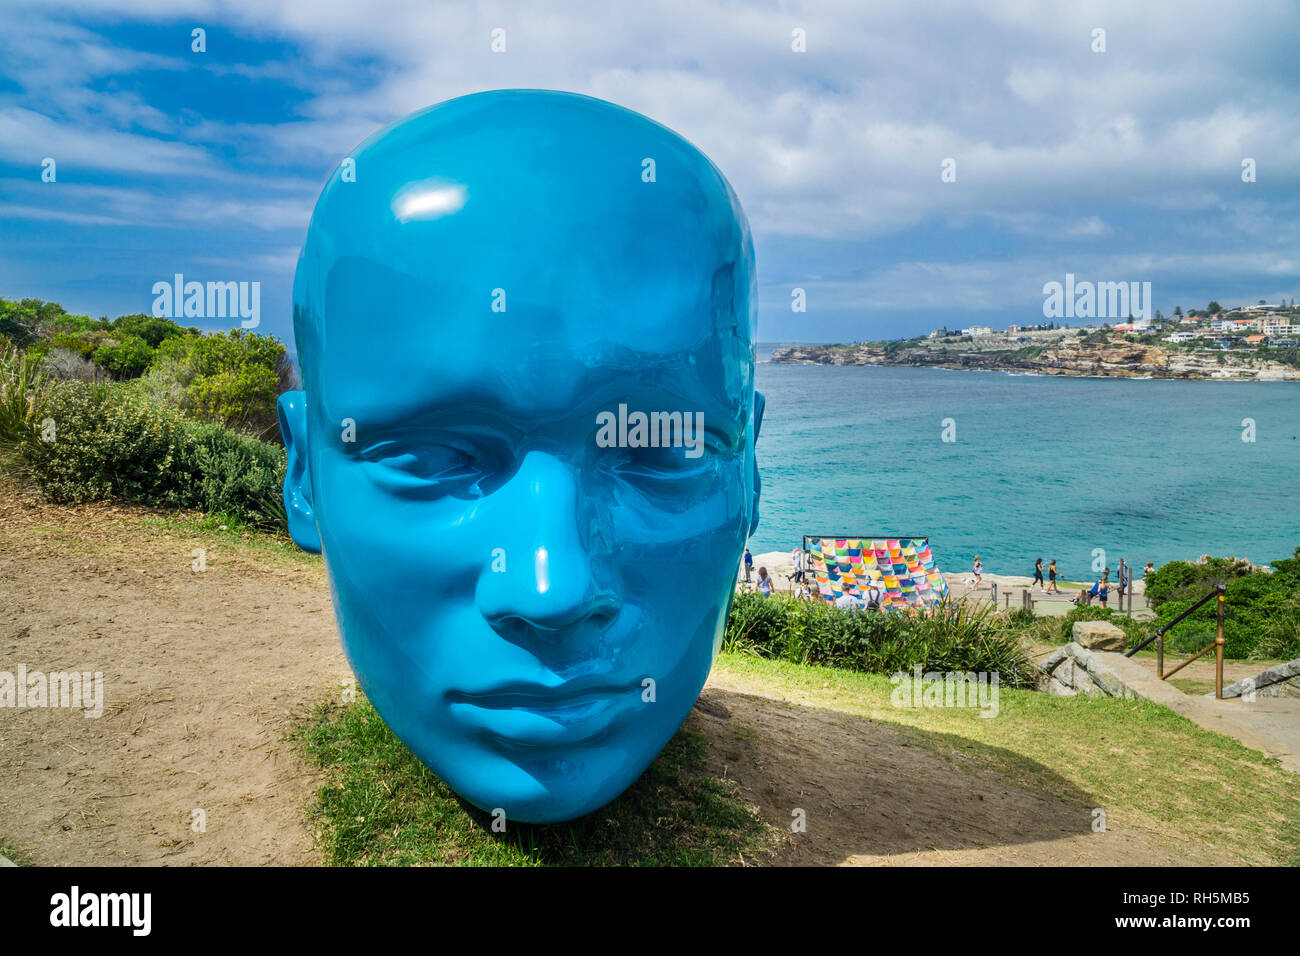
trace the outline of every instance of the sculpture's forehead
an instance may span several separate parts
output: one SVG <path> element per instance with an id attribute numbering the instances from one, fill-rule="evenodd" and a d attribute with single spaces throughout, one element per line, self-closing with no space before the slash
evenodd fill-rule
<path id="1" fill-rule="evenodd" d="M 355 183 L 336 173 L 317 205 L 300 269 L 297 304 L 319 333 L 320 374 L 316 382 L 326 393 L 355 405 L 364 398 L 371 368 L 397 390 L 448 389 L 505 374 L 522 387 L 533 381 L 556 397 L 581 379 L 621 374 L 659 364 L 683 366 L 680 385 L 739 395 L 746 383 L 731 380 L 753 342 L 752 252 L 743 214 L 732 192 L 706 158 L 674 133 L 633 113 L 593 100 L 549 94 L 504 93 L 457 100 L 393 126 L 355 151 Z"/>
<path id="2" fill-rule="evenodd" d="M 529 296 L 525 283 L 504 286 L 504 311 L 491 310 L 492 289 L 476 295 L 460 280 L 410 276 L 365 261 L 338 262 L 329 278 L 322 304 L 322 349 L 312 378 L 316 393 L 334 417 L 373 418 L 382 411 L 399 416 L 443 402 L 478 400 L 514 405 L 520 414 L 552 415 L 592 397 L 604 400 L 637 394 L 646 400 L 655 391 L 689 404 L 689 408 L 743 417 L 752 389 L 752 345 L 729 271 L 693 287 L 681 282 L 661 288 L 610 289 L 607 295 L 591 295 L 591 286 L 575 285 Z"/>

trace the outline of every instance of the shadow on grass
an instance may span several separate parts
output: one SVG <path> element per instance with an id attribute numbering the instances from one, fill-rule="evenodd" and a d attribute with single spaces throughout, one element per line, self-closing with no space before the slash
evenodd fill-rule
<path id="1" fill-rule="evenodd" d="M 325 776 L 312 810 L 318 842 L 329 865 L 732 865 L 744 863 L 836 864 L 853 855 L 891 855 L 930 850 L 1005 846 L 1091 834 L 1095 799 L 1053 771 L 1019 754 L 958 737 L 730 691 L 707 689 L 689 719 L 647 771 L 616 801 L 588 816 L 565 824 L 531 825 L 509 822 L 505 834 L 493 833 L 491 816 L 461 800 L 398 741 L 368 702 L 319 704 L 298 736 L 305 753 Z M 800 810 L 807 830 L 790 831 Z M 1010 778 L 1033 780 L 1032 786 L 1010 784 Z"/>

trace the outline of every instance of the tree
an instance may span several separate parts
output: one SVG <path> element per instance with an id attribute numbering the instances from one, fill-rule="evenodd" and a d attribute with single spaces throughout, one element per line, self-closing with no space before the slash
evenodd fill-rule
<path id="1" fill-rule="evenodd" d="M 1216 301 L 1211 301 L 1208 305 L 1206 310 L 1210 315 L 1224 311 L 1222 305 Z"/>
<path id="2" fill-rule="evenodd" d="M 1178 317 L 1182 317 L 1183 313 L 1180 305 L 1175 305 L 1174 316 Z"/>
<path id="3" fill-rule="evenodd" d="M 158 350 L 145 385 L 146 390 L 161 400 L 177 402 L 192 417 L 220 424 L 261 437 L 275 437 L 277 425 L 276 400 L 281 393 L 293 386 L 293 370 L 284 346 L 273 336 L 254 333 L 240 328 L 196 337 L 178 336 L 164 339 Z"/>
<path id="4" fill-rule="evenodd" d="M 111 338 L 105 340 L 95 351 L 93 357 L 96 364 L 108 370 L 117 378 L 134 378 L 142 374 L 149 366 L 153 358 L 154 350 L 144 339 L 137 335 L 124 335 L 117 339 Z"/>
<path id="5" fill-rule="evenodd" d="M 164 339 L 188 334 L 187 331 L 171 320 L 141 313 L 120 316 L 111 323 L 113 330 L 122 334 L 136 336 L 144 340 L 152 348 L 157 348 Z"/>

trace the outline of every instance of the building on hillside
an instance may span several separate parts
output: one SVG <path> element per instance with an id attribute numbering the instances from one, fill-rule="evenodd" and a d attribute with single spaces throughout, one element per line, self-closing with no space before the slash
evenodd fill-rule
<path id="1" fill-rule="evenodd" d="M 1266 345 L 1268 341 L 1268 336 L 1261 334 L 1252 334 L 1245 337 L 1243 341 L 1247 346 L 1256 347 L 1260 347 Z"/>
<path id="2" fill-rule="evenodd" d="M 1176 343 L 1188 342 L 1193 341 L 1198 338 L 1197 333 L 1190 331 L 1179 331 L 1165 337 L 1165 341 Z"/>
<path id="3" fill-rule="evenodd" d="M 1275 348 L 1279 348 L 1292 349 L 1297 348 L 1297 339 L 1293 338 L 1281 338 L 1277 339 L 1271 339 L 1269 343 L 1270 347 Z"/>

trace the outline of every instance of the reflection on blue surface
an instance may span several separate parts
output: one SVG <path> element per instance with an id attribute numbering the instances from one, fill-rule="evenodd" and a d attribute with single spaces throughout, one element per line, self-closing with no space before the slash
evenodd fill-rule
<path id="1" fill-rule="evenodd" d="M 499 91 L 458 98 L 406 118 L 369 138 L 331 178 L 317 204 L 295 278 L 294 322 L 305 388 L 281 399 L 281 423 L 290 455 L 285 494 L 294 540 L 325 555 L 345 651 L 366 693 L 391 728 L 419 758 L 473 804 L 523 822 L 571 820 L 609 802 L 638 777 L 679 727 L 699 694 L 719 645 L 741 551 L 758 518 L 757 439 L 763 404 L 754 391 L 755 276 L 748 222 L 728 182 L 696 147 L 645 117 L 593 98 L 544 91 Z"/>

